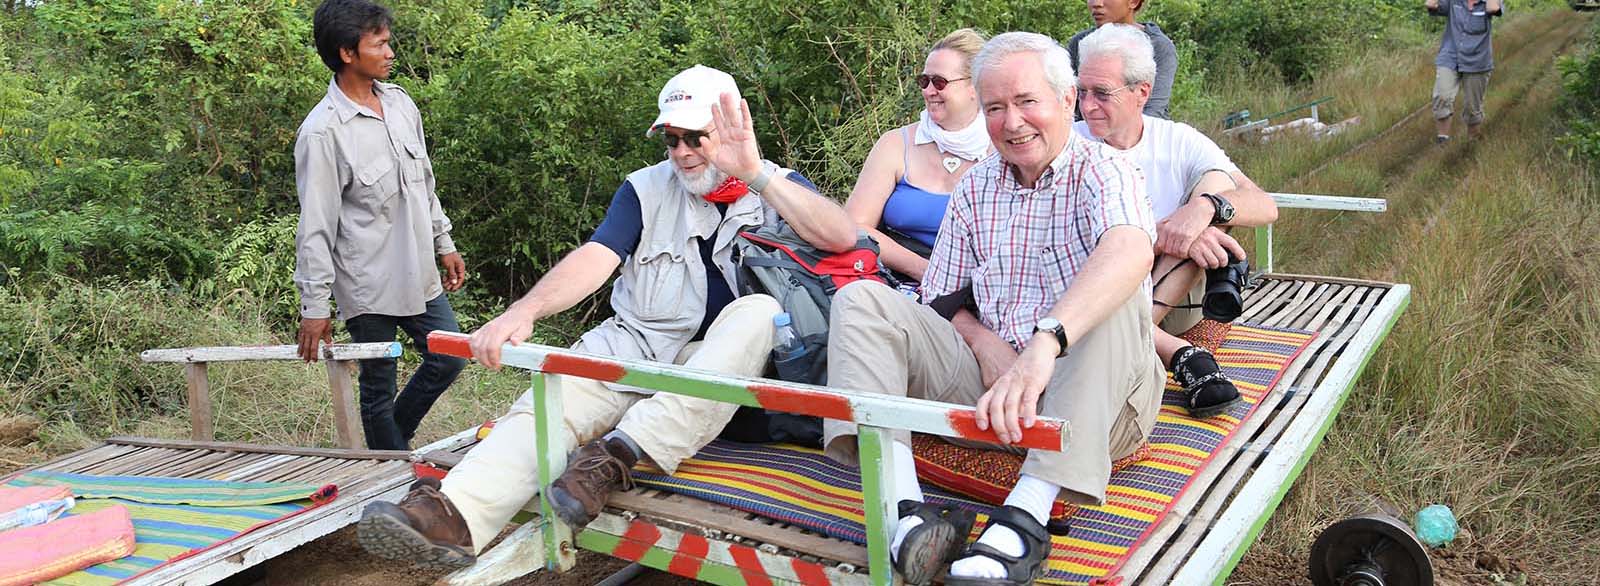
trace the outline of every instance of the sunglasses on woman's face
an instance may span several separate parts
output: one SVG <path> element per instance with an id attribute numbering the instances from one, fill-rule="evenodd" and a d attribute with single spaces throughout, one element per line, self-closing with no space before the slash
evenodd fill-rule
<path id="1" fill-rule="evenodd" d="M 661 136 L 668 149 L 675 149 L 682 142 L 687 143 L 689 147 L 698 149 L 702 146 L 701 140 L 710 135 L 710 132 L 689 132 L 679 135 L 663 132 Z"/>
<path id="2" fill-rule="evenodd" d="M 921 74 L 915 77 L 916 84 L 921 88 L 925 89 L 931 84 L 938 91 L 943 91 L 949 83 L 969 79 L 968 77 L 949 79 L 939 75 Z"/>

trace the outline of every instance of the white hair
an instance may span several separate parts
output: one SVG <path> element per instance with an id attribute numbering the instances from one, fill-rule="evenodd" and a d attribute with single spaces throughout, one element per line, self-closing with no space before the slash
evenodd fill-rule
<path id="1" fill-rule="evenodd" d="M 1079 67 L 1091 60 L 1106 57 L 1119 57 L 1123 66 L 1123 80 L 1124 84 L 1149 83 L 1153 84 L 1156 76 L 1156 66 L 1153 53 L 1153 47 L 1146 32 L 1140 26 L 1114 23 L 1108 23 L 1100 27 L 1082 39 L 1079 45 Z"/>
<path id="2" fill-rule="evenodd" d="M 1038 53 L 1043 67 L 1045 79 L 1058 99 L 1063 99 L 1071 92 L 1075 92 L 1076 81 L 1069 53 L 1057 42 L 1048 36 L 1029 32 L 1008 32 L 996 36 L 989 40 L 973 60 L 972 67 L 972 78 L 981 98 L 982 89 L 981 80 L 987 70 L 1006 57 L 1020 53 Z"/>

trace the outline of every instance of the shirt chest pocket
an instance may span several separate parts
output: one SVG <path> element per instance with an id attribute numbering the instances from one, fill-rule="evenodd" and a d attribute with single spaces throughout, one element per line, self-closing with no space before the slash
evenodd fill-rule
<path id="1" fill-rule="evenodd" d="M 667 320 L 686 313 L 683 303 L 693 295 L 688 295 L 686 290 L 691 284 L 686 252 L 667 243 L 655 243 L 641 242 L 631 260 L 635 264 L 636 281 L 632 289 L 632 300 L 636 314 L 643 320 Z"/>
<path id="2" fill-rule="evenodd" d="M 371 161 L 355 173 L 359 184 L 357 195 L 361 201 L 373 206 L 381 205 L 390 199 L 399 190 L 399 182 L 395 168 L 395 162 L 392 157 L 383 156 Z"/>
<path id="3" fill-rule="evenodd" d="M 1486 6 L 1483 2 L 1473 8 L 1469 8 L 1463 4 L 1456 4 L 1452 7 L 1457 17 L 1462 23 L 1462 31 L 1468 34 L 1477 35 L 1485 33 L 1489 28 L 1489 21 L 1491 17 L 1486 11 Z"/>
<path id="4" fill-rule="evenodd" d="M 430 158 L 426 150 L 426 146 L 421 143 L 406 143 L 405 148 L 405 155 L 403 159 L 405 166 L 405 181 L 410 182 L 417 182 L 424 183 L 433 177 L 433 171 Z"/>

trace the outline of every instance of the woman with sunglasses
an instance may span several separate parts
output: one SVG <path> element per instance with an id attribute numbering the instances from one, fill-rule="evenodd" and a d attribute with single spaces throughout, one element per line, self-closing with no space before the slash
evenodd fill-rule
<path id="1" fill-rule="evenodd" d="M 927 259 L 948 203 L 949 195 L 963 172 L 991 151 L 991 144 L 980 115 L 969 63 L 983 45 L 984 38 L 972 29 L 958 29 L 934 44 L 928 55 L 922 73 L 916 77 L 925 105 L 919 121 L 882 134 L 870 152 L 845 207 L 852 219 L 878 241 L 885 266 L 911 281 L 919 281 L 927 267 Z"/>
<path id="2" fill-rule="evenodd" d="M 1135 17 L 1147 0 L 1085 0 L 1096 26 L 1075 34 L 1067 44 L 1074 71 L 1079 69 L 1079 43 L 1087 35 L 1102 26 L 1112 23 L 1138 26 L 1145 32 L 1153 47 L 1156 66 L 1156 76 L 1149 99 L 1143 109 L 1143 114 L 1163 119 L 1170 119 L 1169 108 L 1171 90 L 1175 77 L 1178 61 L 1175 45 L 1154 22 L 1136 22 Z"/>

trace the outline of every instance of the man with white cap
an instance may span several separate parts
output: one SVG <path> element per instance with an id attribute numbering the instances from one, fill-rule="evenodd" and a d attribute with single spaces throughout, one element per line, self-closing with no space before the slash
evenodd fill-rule
<path id="1" fill-rule="evenodd" d="M 740 375 L 759 375 L 770 351 L 778 302 L 765 295 L 734 296 L 733 240 L 738 233 L 782 219 L 813 246 L 833 253 L 856 245 L 856 228 L 840 206 L 817 193 L 810 181 L 760 157 L 750 114 L 731 75 L 698 64 L 672 78 L 659 94 L 660 114 L 646 134 L 663 138 L 668 159 L 629 174 L 591 239 L 560 261 L 522 298 L 471 336 L 472 354 L 487 367 L 499 368 L 501 345 L 526 341 L 535 321 L 567 309 L 592 294 L 616 274 L 610 297 L 615 315 L 583 335 L 574 349 L 618 358 L 679 363 L 689 367 Z M 399 503 L 374 503 L 365 510 L 359 526 L 359 539 L 369 553 L 439 569 L 465 566 L 538 491 L 534 406 L 531 392 L 520 397 L 487 437 L 441 481 L 419 480 Z M 628 470 L 642 458 L 669 472 L 717 436 L 738 406 L 668 393 L 657 394 L 583 378 L 560 377 L 564 401 L 563 450 L 577 446 L 566 470 L 549 486 L 550 501 L 560 518 L 579 528 L 594 520 L 611 493 L 631 486 Z"/>

